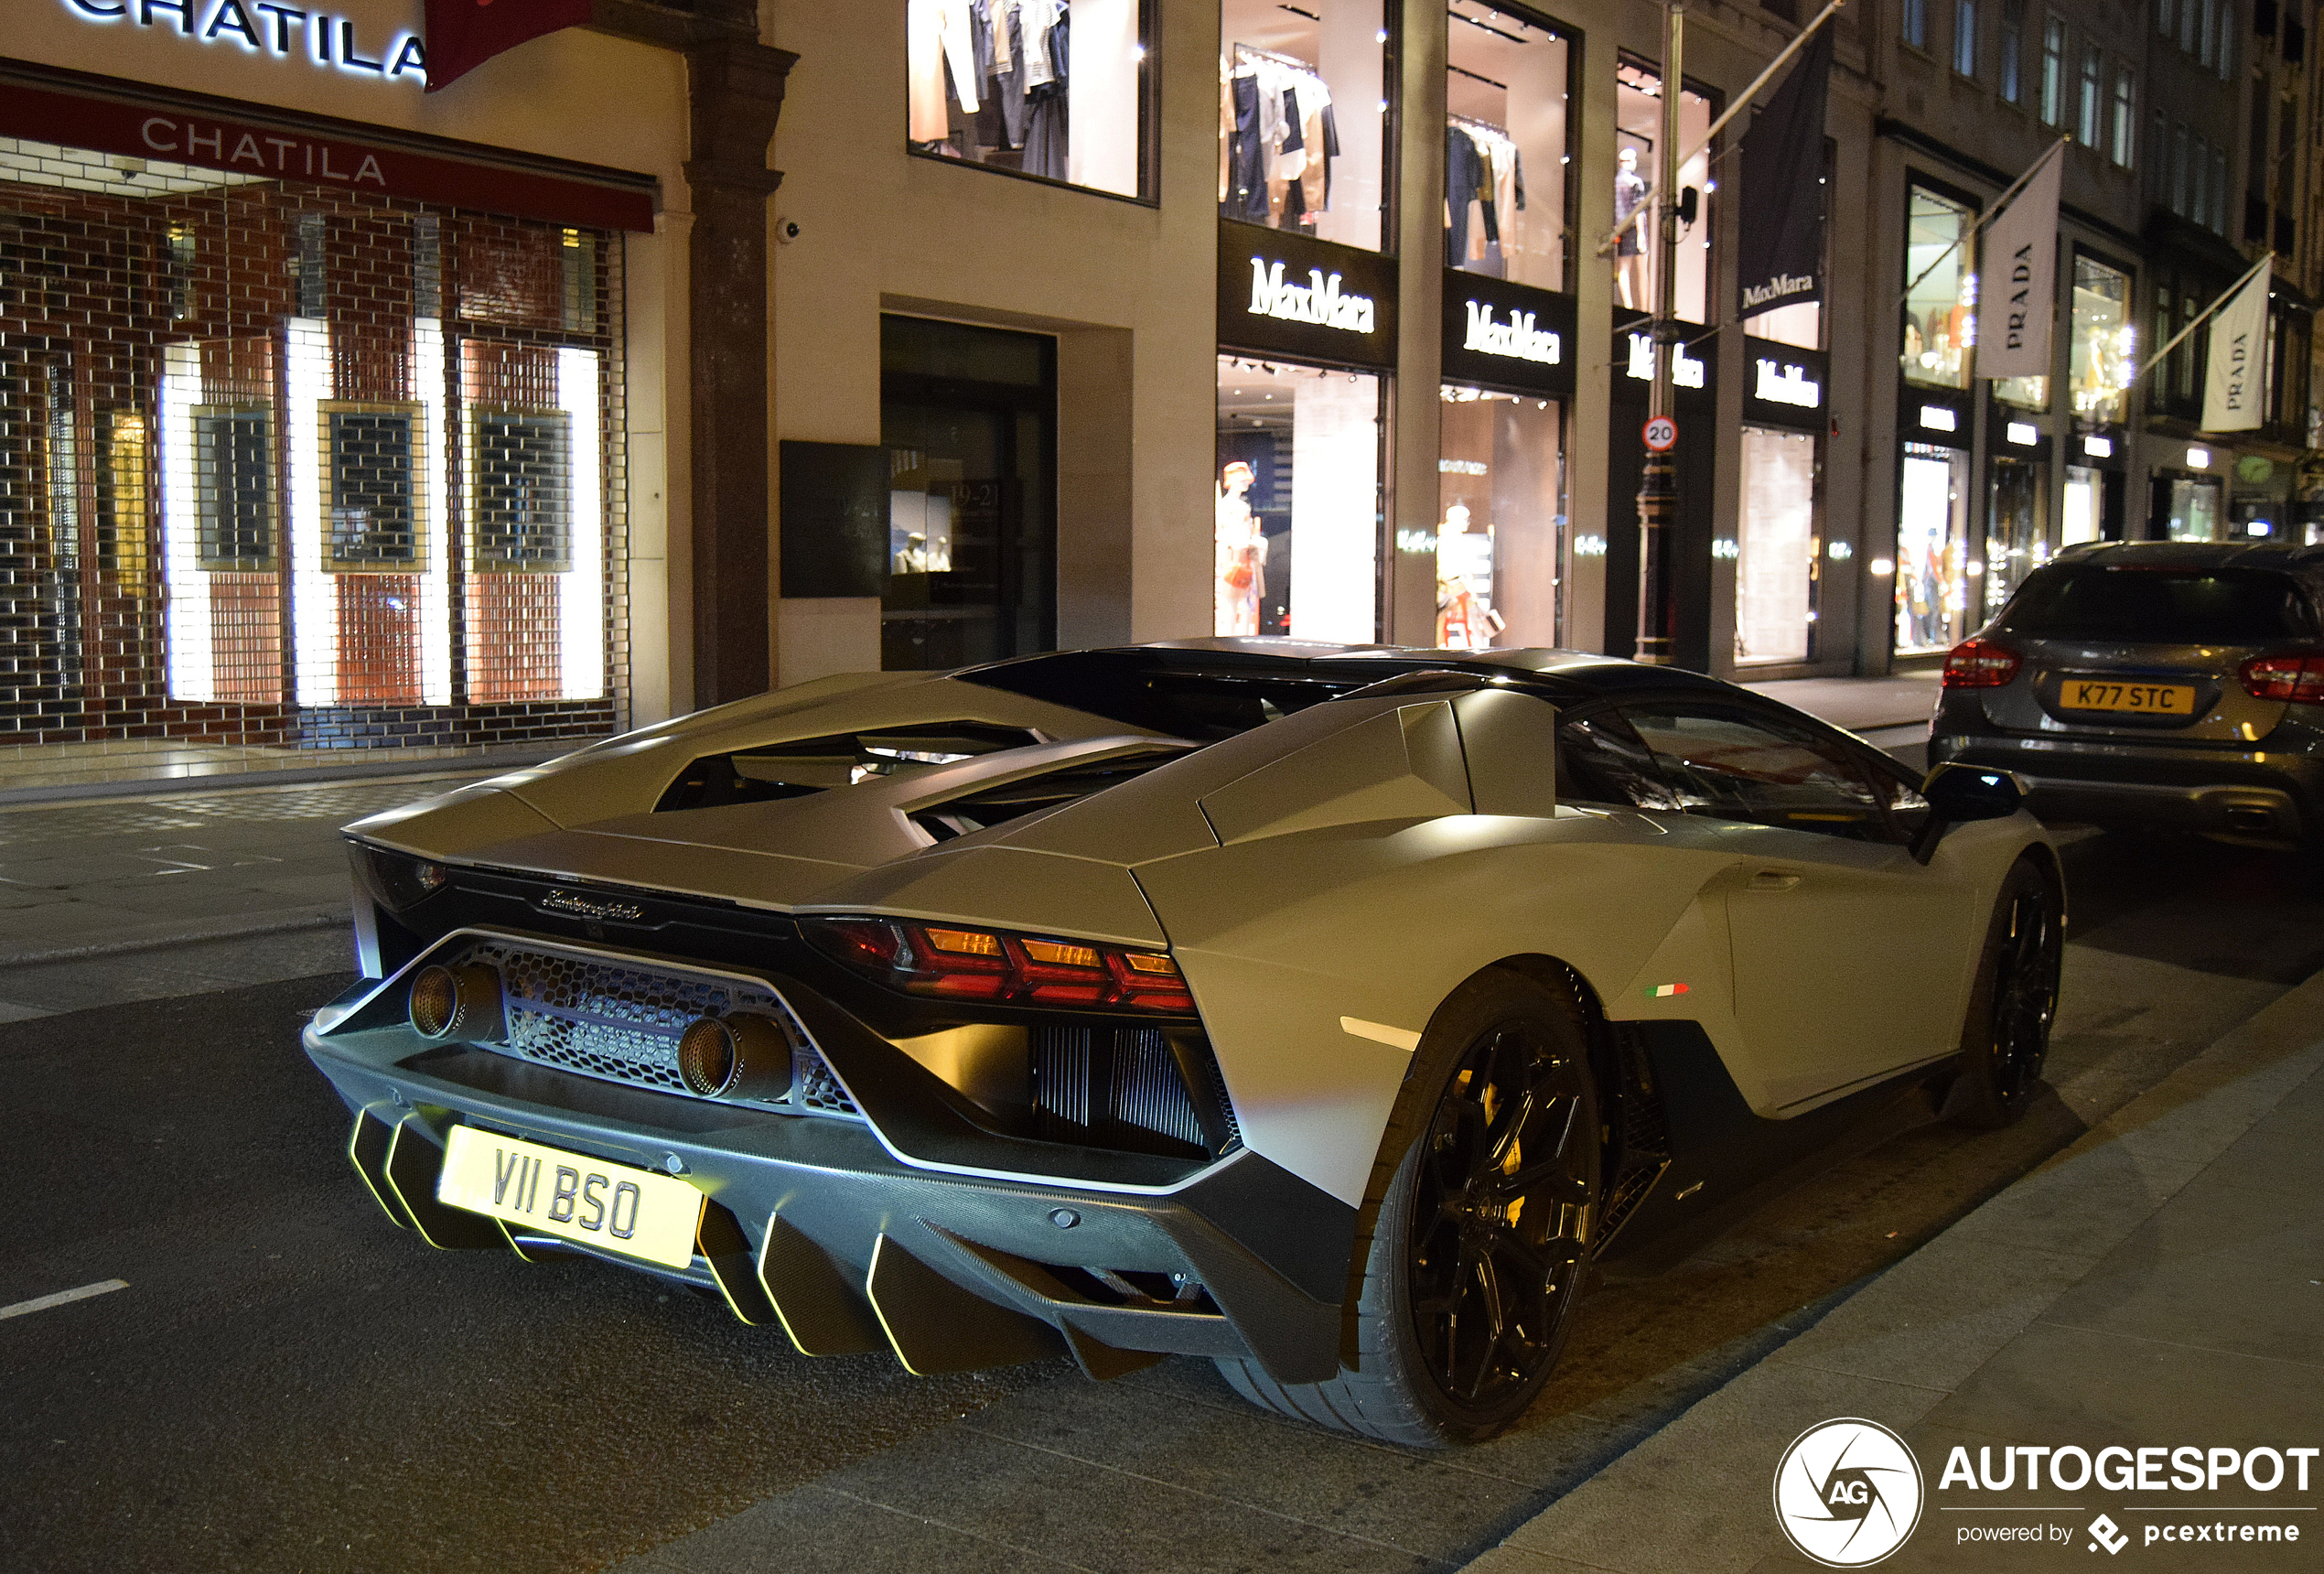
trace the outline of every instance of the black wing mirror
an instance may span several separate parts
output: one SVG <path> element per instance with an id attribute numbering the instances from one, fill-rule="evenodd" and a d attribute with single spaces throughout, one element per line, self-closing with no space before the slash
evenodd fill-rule
<path id="1" fill-rule="evenodd" d="M 1926 865 L 1942 837 L 1955 825 L 1975 821 L 2006 818 L 2017 813 L 2022 805 L 2022 795 L 2015 778 L 2007 772 L 1948 761 L 1931 769 L 1920 791 L 1929 806 L 1929 815 L 1910 848 L 1917 860 Z"/>

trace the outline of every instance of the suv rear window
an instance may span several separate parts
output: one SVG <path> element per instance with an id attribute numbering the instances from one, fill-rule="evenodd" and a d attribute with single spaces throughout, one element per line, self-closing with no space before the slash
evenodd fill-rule
<path id="1" fill-rule="evenodd" d="M 2265 569 L 2222 567 L 2218 569 L 2060 565 L 2046 567 L 2030 576 L 2003 615 L 2002 628 L 2030 637 L 2157 643 L 2260 644 L 2312 634 L 2313 618 L 2292 577 Z"/>

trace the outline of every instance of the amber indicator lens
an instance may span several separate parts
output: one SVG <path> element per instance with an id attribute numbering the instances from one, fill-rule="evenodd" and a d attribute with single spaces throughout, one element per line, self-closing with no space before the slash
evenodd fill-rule
<path id="1" fill-rule="evenodd" d="M 1000 958 L 1004 954 L 1000 939 L 992 933 L 947 928 L 930 927 L 922 931 L 931 949 L 950 954 Z"/>
<path id="2" fill-rule="evenodd" d="M 1103 967 L 1103 959 L 1097 948 L 1089 945 L 1028 938 L 1022 943 L 1028 956 L 1037 963 L 1063 966 L 1096 970 Z"/>

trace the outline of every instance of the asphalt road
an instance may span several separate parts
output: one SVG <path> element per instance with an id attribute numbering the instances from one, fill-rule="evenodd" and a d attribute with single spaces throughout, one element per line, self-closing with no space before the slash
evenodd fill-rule
<path id="1" fill-rule="evenodd" d="M 2324 962 L 2324 905 L 2283 858 L 2200 845 L 2099 836 L 2072 846 L 2068 996 L 2050 1068 L 2053 1092 L 2013 1131 L 1978 1136 L 1931 1126 L 1899 1134 L 1801 1184 L 1690 1258 L 1654 1277 L 1606 1285 L 1587 1303 L 1558 1379 L 1512 1437 L 1453 1459 L 1409 1455 L 1305 1431 L 1242 1407 L 1203 1364 L 1178 1361 L 1101 1388 L 1060 1364 L 923 1382 L 880 1356 L 809 1362 L 691 1294 L 590 1262 L 522 1263 L 496 1253 L 438 1254 L 385 1223 L 344 1162 L 345 1115 L 296 1046 L 300 1017 L 343 982 L 328 977 L 91 1009 L 0 1025 L 0 1307 L 117 1278 L 127 1288 L 0 1321 L 0 1561 L 6 1570 L 585 1569 L 652 1551 L 662 1568 L 744 1567 L 697 1531 L 723 1521 L 789 1538 L 757 1566 L 785 1570 L 907 1566 L 881 1549 L 904 1530 L 954 1538 L 953 1567 L 1428 1569 L 1458 1564 L 1779 1341 L 1835 1296 L 1915 1246 Z"/>

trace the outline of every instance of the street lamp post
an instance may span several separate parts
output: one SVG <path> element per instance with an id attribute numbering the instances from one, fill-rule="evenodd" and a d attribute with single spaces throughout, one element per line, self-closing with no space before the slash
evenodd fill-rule
<path id="1" fill-rule="evenodd" d="M 1653 348 L 1649 418 L 1673 418 L 1673 375 L 1680 338 L 1675 315 L 1675 265 L 1680 208 L 1679 148 L 1684 10 L 1683 0 L 1666 0 L 1662 84 L 1652 334 Z M 1640 523 L 1640 580 L 1635 658 L 1642 663 L 1667 664 L 1673 661 L 1676 618 L 1669 538 L 1678 505 L 1676 446 L 1659 451 L 1646 449 L 1637 502 Z"/>

